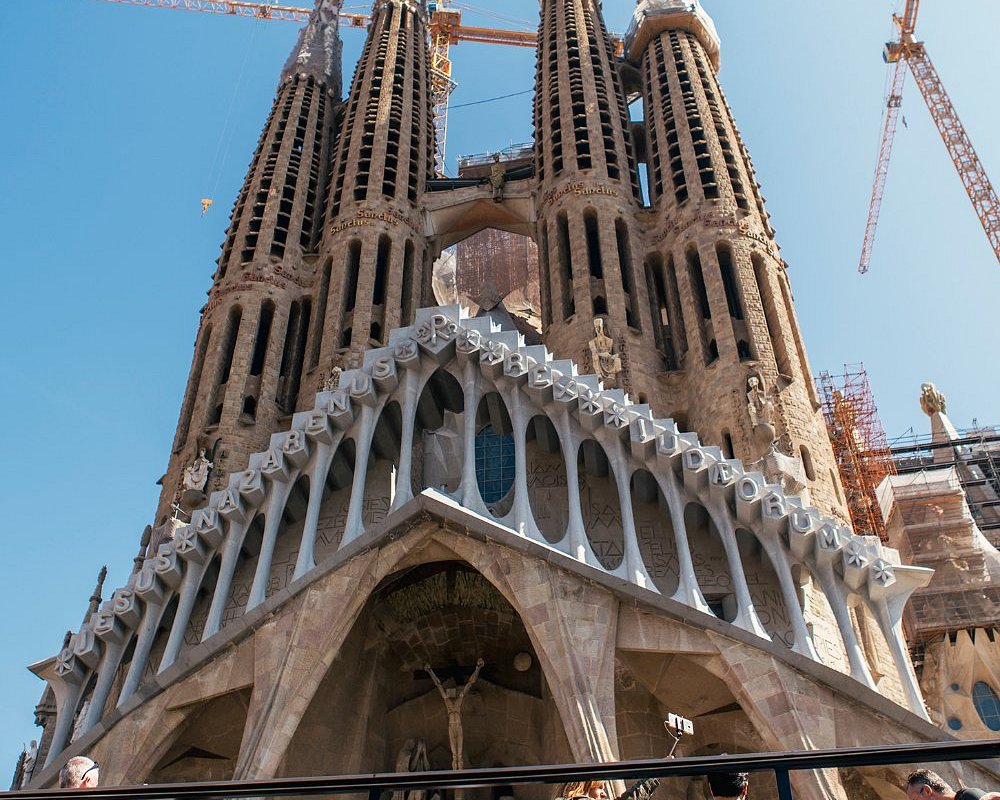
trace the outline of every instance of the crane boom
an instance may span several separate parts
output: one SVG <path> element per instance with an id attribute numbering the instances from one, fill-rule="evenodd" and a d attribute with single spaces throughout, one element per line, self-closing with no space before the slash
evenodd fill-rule
<path id="1" fill-rule="evenodd" d="M 912 73 L 982 225 L 996 257 L 1000 262 L 1000 201 L 944 87 L 923 45 L 917 44 L 912 47 L 908 63 Z"/>
<path id="2" fill-rule="evenodd" d="M 880 148 L 873 187 L 859 268 L 861 274 L 868 272 L 883 198 L 894 139 L 901 107 L 902 93 L 906 72 L 906 60 L 900 60 L 896 62 L 887 104 Z"/>
<path id="3" fill-rule="evenodd" d="M 859 269 L 862 274 L 869 270 L 874 241 L 901 102 L 906 68 L 911 71 L 982 225 L 996 257 L 1000 262 L 1000 203 L 985 170 L 927 53 L 924 44 L 915 40 L 914 35 L 920 0 L 907 0 L 903 13 L 892 17 L 899 30 L 899 39 L 886 45 L 885 60 L 895 66 L 889 98 Z"/>
<path id="4" fill-rule="evenodd" d="M 309 9 L 238 0 L 104 0 L 108 2 L 129 5 L 195 11 L 227 15 L 299 22 L 307 21 L 310 13 Z"/>

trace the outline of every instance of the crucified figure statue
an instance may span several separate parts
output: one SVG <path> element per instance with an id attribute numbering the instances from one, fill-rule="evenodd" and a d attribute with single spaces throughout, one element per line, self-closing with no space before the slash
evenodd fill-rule
<path id="1" fill-rule="evenodd" d="M 445 689 L 429 664 L 425 664 L 424 668 L 433 681 L 445 704 L 448 720 L 448 731 L 450 746 L 452 754 L 452 768 L 456 770 L 463 769 L 463 753 L 464 739 L 461 716 L 461 709 L 465 697 L 476 680 L 485 663 L 483 659 L 479 658 L 476 663 L 476 667 L 468 681 L 460 691 L 457 687 Z"/>

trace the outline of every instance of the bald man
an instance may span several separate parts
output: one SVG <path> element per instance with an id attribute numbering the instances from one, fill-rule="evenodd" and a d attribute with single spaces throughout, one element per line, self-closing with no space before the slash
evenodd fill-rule
<path id="1" fill-rule="evenodd" d="M 74 789 L 97 788 L 99 781 L 99 768 L 97 763 L 88 757 L 78 756 L 69 759 L 59 772 L 59 787 L 65 789 Z"/>

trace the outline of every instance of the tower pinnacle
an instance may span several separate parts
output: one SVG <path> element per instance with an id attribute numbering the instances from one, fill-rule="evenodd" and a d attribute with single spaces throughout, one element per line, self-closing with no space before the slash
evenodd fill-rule
<path id="1" fill-rule="evenodd" d="M 301 30 L 296 44 L 288 58 L 282 72 L 279 85 L 284 83 L 295 75 L 311 77 L 328 88 L 338 98 L 341 91 L 341 66 L 342 44 L 338 31 L 338 17 L 341 6 L 340 0 L 317 0 L 316 5 L 305 27 Z"/>
<path id="2" fill-rule="evenodd" d="M 638 0 L 632 21 L 626 35 L 625 48 L 630 58 L 638 60 L 651 38 L 668 29 L 686 31 L 692 34 L 699 40 L 714 67 L 718 70 L 720 55 L 720 39 L 713 20 L 704 9 L 698 0 Z"/>

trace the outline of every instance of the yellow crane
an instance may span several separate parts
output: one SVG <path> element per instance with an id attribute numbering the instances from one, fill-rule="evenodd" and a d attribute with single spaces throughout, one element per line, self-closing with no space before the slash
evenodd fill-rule
<path id="1" fill-rule="evenodd" d="M 914 35 L 920 0 L 907 0 L 903 13 L 892 16 L 899 33 L 898 39 L 886 45 L 885 60 L 894 67 L 883 127 L 882 138 L 859 268 L 859 272 L 866 273 L 869 269 L 875 236 L 902 99 L 902 92 L 908 66 L 924 99 L 997 258 L 1000 262 L 1000 203 L 983 166 L 927 53 L 924 43 L 916 40 Z"/>

